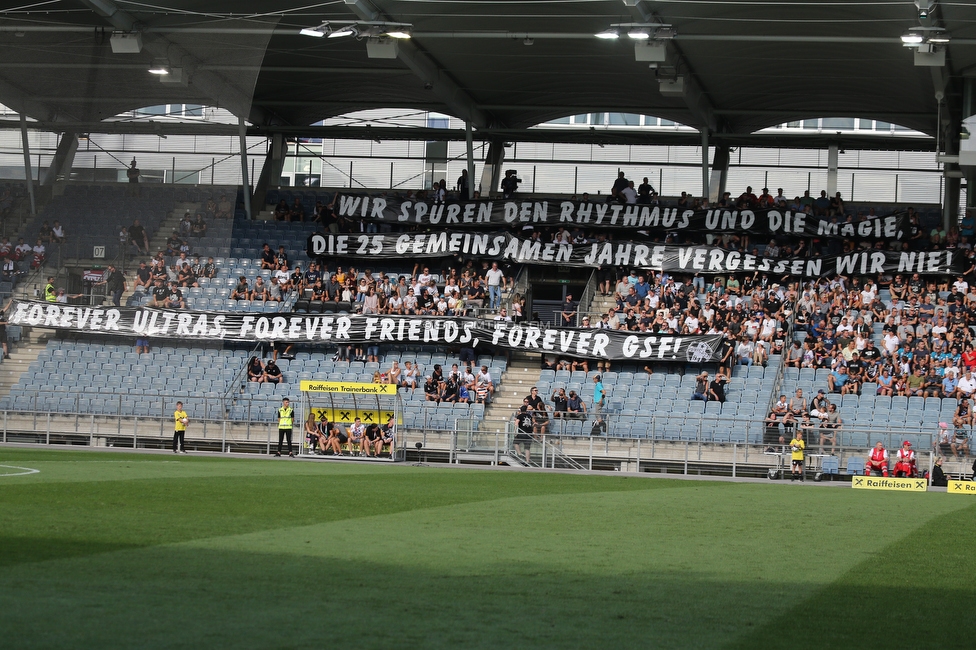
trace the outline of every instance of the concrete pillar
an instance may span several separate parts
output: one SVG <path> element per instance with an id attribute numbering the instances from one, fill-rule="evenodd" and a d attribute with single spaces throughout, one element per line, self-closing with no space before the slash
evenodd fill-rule
<path id="1" fill-rule="evenodd" d="M 30 153 L 28 136 L 26 124 L 26 117 L 24 113 L 20 113 L 20 123 L 22 138 L 22 147 L 24 160 L 25 176 L 29 197 L 31 214 L 36 216 L 36 206 L 33 176 L 30 158 Z"/>
<path id="2" fill-rule="evenodd" d="M 708 190 L 708 195 L 709 201 L 713 203 L 718 201 L 724 193 L 726 187 L 730 157 L 730 148 L 726 145 L 719 145 L 715 147 Z"/>
<path id="3" fill-rule="evenodd" d="M 239 117 L 239 141 L 242 170 L 242 190 L 244 201 L 246 216 L 248 220 L 252 219 L 251 199 L 252 199 L 247 158 L 246 125 L 243 117 Z"/>
<path id="4" fill-rule="evenodd" d="M 467 175 L 468 181 L 468 196 L 461 198 L 472 199 L 475 189 L 474 177 L 475 165 L 473 155 L 473 138 L 471 121 L 465 122 L 466 140 Z"/>
<path id="5" fill-rule="evenodd" d="M 833 197 L 837 191 L 837 177 L 838 171 L 839 149 L 838 144 L 831 144 L 828 148 L 828 168 L 827 175 L 826 190 L 828 197 Z M 849 196 L 844 198 L 850 199 Z"/>
<path id="6" fill-rule="evenodd" d="M 704 197 L 710 197 L 709 176 L 710 169 L 709 152 L 709 133 L 707 127 L 701 131 L 702 149 L 701 163 L 702 181 L 703 183 L 701 195 Z"/>
<path id="7" fill-rule="evenodd" d="M 41 183 L 43 187 L 51 187 L 60 175 L 65 181 L 69 179 L 74 157 L 79 145 L 78 139 L 75 133 L 71 132 L 64 132 L 62 136 L 56 150 L 54 158 L 51 164 L 45 173 Z"/>
<path id="8" fill-rule="evenodd" d="M 504 142 L 499 140 L 494 140 L 490 142 L 482 177 L 481 188 L 482 197 L 497 196 L 500 192 L 500 183 L 502 176 L 502 168 L 504 164 Z"/>
<path id="9" fill-rule="evenodd" d="M 265 162 L 256 183 L 254 192 L 253 205 L 257 206 L 259 213 L 261 206 L 265 205 L 267 192 L 270 188 L 279 186 L 281 175 L 283 169 L 285 148 L 283 135 L 275 133 L 270 140 Z"/>

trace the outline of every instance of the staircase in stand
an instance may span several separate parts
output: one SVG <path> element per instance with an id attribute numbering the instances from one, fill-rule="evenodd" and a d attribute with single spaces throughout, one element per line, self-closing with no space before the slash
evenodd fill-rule
<path id="1" fill-rule="evenodd" d="M 46 347 L 46 342 L 54 333 L 44 330 L 34 330 L 25 328 L 23 338 L 16 344 L 8 344 L 10 354 L 0 364 L 0 397 L 6 397 L 10 391 L 19 381 L 21 377 L 29 368 L 31 363 L 35 361 Z"/>
<path id="2" fill-rule="evenodd" d="M 522 404 L 523 398 L 529 395 L 531 388 L 537 384 L 541 374 L 541 363 L 539 355 L 523 353 L 513 353 L 511 360 L 506 370 L 502 375 L 500 384 L 494 393 L 492 403 L 487 406 L 481 426 L 481 431 L 500 432 L 510 431 L 509 426 L 515 412 Z"/>

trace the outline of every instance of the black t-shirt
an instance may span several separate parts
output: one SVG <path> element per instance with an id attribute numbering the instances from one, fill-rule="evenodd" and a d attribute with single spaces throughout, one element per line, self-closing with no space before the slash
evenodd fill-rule
<path id="1" fill-rule="evenodd" d="M 147 267 L 140 267 L 137 271 L 137 277 L 144 283 L 148 281 L 151 277 L 151 270 Z"/>
<path id="2" fill-rule="evenodd" d="M 164 302 L 169 295 L 169 288 L 162 286 L 154 287 L 152 292 L 154 299 L 158 302 Z"/>
<path id="3" fill-rule="evenodd" d="M 860 355 L 863 360 L 873 361 L 880 358 L 880 353 L 878 349 L 873 347 L 867 347 L 863 350 L 862 350 Z"/>
<path id="4" fill-rule="evenodd" d="M 553 395 L 552 399 L 554 406 L 554 411 L 558 412 L 562 412 L 567 411 L 568 407 L 568 397 L 561 395 L 557 393 Z"/>
<path id="5" fill-rule="evenodd" d="M 532 412 L 526 411 L 517 413 L 517 425 L 520 431 L 526 433 L 532 432 L 533 428 L 533 416 Z"/>
<path id="6" fill-rule="evenodd" d="M 274 252 L 270 250 L 262 251 L 261 257 L 262 263 L 275 264 L 276 262 L 276 256 Z"/>
<path id="7" fill-rule="evenodd" d="M 167 292 L 167 298 L 170 302 L 175 303 L 179 303 L 182 299 L 182 293 L 177 289 L 173 289 Z"/>
<path id="8" fill-rule="evenodd" d="M 544 409 L 545 405 L 543 400 L 540 396 L 536 395 L 534 397 L 530 395 L 527 399 L 529 400 L 529 404 L 533 409 L 537 410 Z"/>
<path id="9" fill-rule="evenodd" d="M 145 236 L 145 231 L 141 225 L 133 225 L 129 227 L 129 235 L 132 240 L 138 243 L 142 243 Z"/>

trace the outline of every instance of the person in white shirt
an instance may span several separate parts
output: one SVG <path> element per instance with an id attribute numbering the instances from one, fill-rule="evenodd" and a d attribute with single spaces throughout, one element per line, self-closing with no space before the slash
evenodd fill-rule
<path id="1" fill-rule="evenodd" d="M 626 204 L 636 204 L 637 198 L 637 192 L 634 186 L 634 181 L 629 181 L 629 185 L 626 187 L 620 190 L 620 194 Z"/>
<path id="2" fill-rule="evenodd" d="M 900 338 L 892 332 L 886 332 L 883 338 L 882 347 L 888 356 L 894 355 L 900 344 Z"/>
<path id="3" fill-rule="evenodd" d="M 964 376 L 960 379 L 957 387 L 960 397 L 972 397 L 974 391 L 976 391 L 976 380 L 973 379 L 971 371 L 967 371 Z"/>
<path id="4" fill-rule="evenodd" d="M 490 269 L 485 274 L 486 282 L 488 287 L 489 295 L 489 309 L 494 310 L 499 309 L 501 302 L 501 287 L 504 281 L 504 272 L 498 266 L 497 262 L 493 262 Z"/>

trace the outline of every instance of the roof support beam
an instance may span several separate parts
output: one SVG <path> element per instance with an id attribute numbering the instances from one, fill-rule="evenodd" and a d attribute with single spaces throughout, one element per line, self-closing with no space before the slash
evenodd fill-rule
<path id="1" fill-rule="evenodd" d="M 712 105 L 692 68 L 679 45 L 672 40 L 666 44 L 669 51 L 678 61 L 675 67 L 687 71 L 684 75 L 684 89 L 683 100 L 697 121 L 700 129 L 713 132 L 721 130 Z M 653 22 L 662 23 L 667 22 L 649 6 L 645 0 L 639 0 L 635 2 L 625 1 L 631 12 L 636 18 L 644 22 Z"/>
<path id="2" fill-rule="evenodd" d="M 492 117 L 480 109 L 474 99 L 463 90 L 447 69 L 435 60 L 412 40 L 401 41 L 398 46 L 398 58 L 418 77 L 426 83 L 431 84 L 431 89 L 457 116 L 479 128 L 494 126 Z M 372 21 L 388 19 L 368 0 L 345 0 L 346 6 L 362 20 Z"/>
<path id="3" fill-rule="evenodd" d="M 211 98 L 219 106 L 225 107 L 236 115 L 245 119 L 256 120 L 252 113 L 252 96 L 228 81 L 219 74 L 200 66 L 200 61 L 185 49 L 161 35 L 143 32 L 143 47 L 155 57 L 166 58 L 182 67 L 189 76 L 189 84 Z M 130 32 L 138 28 L 138 22 L 135 17 L 116 5 L 113 0 L 81 0 L 82 3 L 104 17 L 115 29 L 126 32 Z M 260 110 L 256 121 L 263 121 L 264 116 Z"/>

